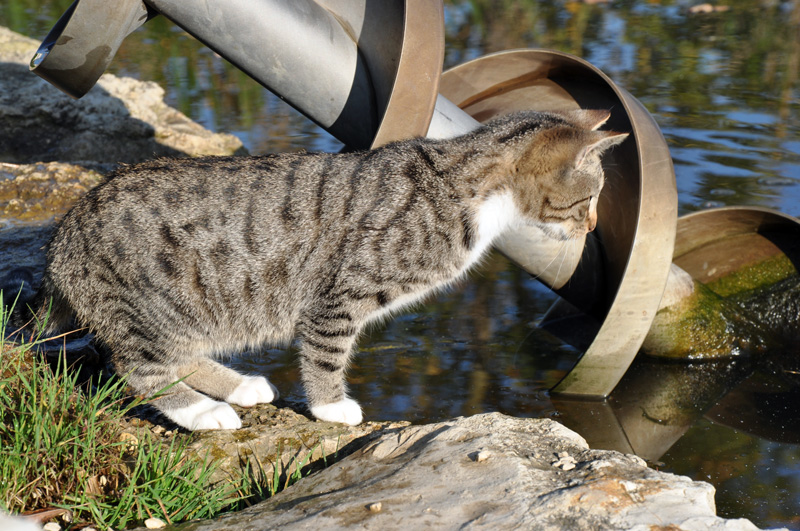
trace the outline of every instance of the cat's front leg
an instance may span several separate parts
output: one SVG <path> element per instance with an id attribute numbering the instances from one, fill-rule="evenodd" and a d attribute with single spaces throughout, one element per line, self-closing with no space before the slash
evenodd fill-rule
<path id="1" fill-rule="evenodd" d="M 300 361 L 302 378 L 311 412 L 317 419 L 356 425 L 362 423 L 363 415 L 358 403 L 347 396 L 345 373 L 351 351 L 355 343 L 357 330 L 345 312 L 334 315 L 310 318 L 303 321 L 297 329 L 301 340 Z"/>

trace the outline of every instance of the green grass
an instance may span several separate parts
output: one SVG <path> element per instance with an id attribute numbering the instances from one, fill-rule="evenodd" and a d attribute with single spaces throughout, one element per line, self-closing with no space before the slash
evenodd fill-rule
<path id="1" fill-rule="evenodd" d="M 305 476 L 327 467 L 338 459 L 338 447 L 335 455 L 330 460 L 323 452 L 322 459 L 312 463 L 308 462 L 317 449 L 323 449 L 322 443 L 318 443 L 300 458 L 294 457 L 285 465 L 283 465 L 282 450 L 279 445 L 274 461 L 265 467 L 261 460 L 254 454 L 241 462 L 242 472 L 240 482 L 240 501 L 237 505 L 237 510 L 264 500 L 289 487 Z"/>
<path id="2" fill-rule="evenodd" d="M 137 400 L 126 400 L 123 380 L 107 379 L 98 385 L 79 385 L 77 371 L 71 371 L 62 355 L 54 369 L 34 351 L 39 338 L 23 345 L 5 342 L 8 313 L 0 294 L 0 305 L 3 309 L 0 331 L 0 498 L 0 508 L 17 514 L 49 507 L 65 508 L 71 510 L 73 525 L 91 523 L 101 528 L 121 529 L 152 516 L 171 522 L 210 517 L 236 505 L 241 499 L 241 481 L 210 486 L 209 479 L 215 468 L 208 459 L 202 460 L 186 452 L 190 437 L 177 437 L 168 445 L 160 443 L 149 431 L 141 430 L 136 445 L 123 436 L 122 419 L 131 408 L 142 402 Z"/>
<path id="3" fill-rule="evenodd" d="M 123 379 L 97 378 L 85 385 L 78 381 L 78 371 L 68 365 L 63 352 L 56 363 L 49 363 L 35 348 L 43 339 L 35 335 L 24 344 L 5 341 L 10 310 L 6 308 L 0 292 L 0 461 L 0 508 L 12 513 L 25 513 L 46 508 L 63 508 L 69 511 L 71 522 L 61 521 L 68 529 L 90 524 L 100 529 L 121 529 L 141 524 L 144 519 L 155 516 L 168 523 L 213 517 L 221 513 L 241 509 L 263 500 L 286 488 L 307 474 L 329 464 L 329 458 L 323 454 L 322 463 L 309 463 L 312 451 L 283 465 L 281 449 L 267 467 L 256 457 L 243 461 L 239 476 L 214 484 L 210 478 L 217 468 L 208 456 L 203 459 L 187 449 L 192 434 L 176 433 L 169 442 L 162 441 L 147 429 L 138 430 L 134 438 L 123 432 L 124 419 L 131 409 L 144 401 L 127 396 Z"/>

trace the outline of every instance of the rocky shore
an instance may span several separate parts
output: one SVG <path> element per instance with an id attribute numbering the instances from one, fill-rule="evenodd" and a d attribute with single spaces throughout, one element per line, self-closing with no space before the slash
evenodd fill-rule
<path id="1" fill-rule="evenodd" d="M 322 461 L 323 455 L 334 464 L 308 476 L 268 500 L 243 511 L 207 521 L 192 522 L 170 528 L 185 531 L 235 531 L 273 529 L 437 529 L 648 530 L 754 530 L 758 528 L 746 519 L 724 519 L 716 516 L 712 485 L 651 469 L 641 458 L 612 451 L 590 449 L 582 437 L 551 419 L 518 419 L 494 412 L 425 425 L 368 422 L 356 428 L 314 421 L 287 408 L 260 406 L 244 415 L 245 426 L 237 431 L 197 433 L 193 447 L 198 453 L 209 452 L 223 463 L 223 471 L 241 465 L 242 459 L 257 459 L 270 472 L 278 454 L 290 473 L 292 463 Z"/>

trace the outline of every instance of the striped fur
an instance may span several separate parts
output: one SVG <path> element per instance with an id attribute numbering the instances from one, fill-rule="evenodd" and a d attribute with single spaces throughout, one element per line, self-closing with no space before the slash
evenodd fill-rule
<path id="1" fill-rule="evenodd" d="M 264 379 L 253 382 L 212 360 L 230 352 L 299 340 L 302 375 L 311 410 L 327 420 L 360 423 L 360 408 L 346 396 L 345 371 L 359 333 L 368 322 L 386 317 L 464 275 L 502 233 L 518 224 L 535 224 L 562 240 L 595 228 L 594 206 L 604 180 L 599 158 L 602 151 L 623 140 L 626 135 L 595 130 L 609 117 L 603 110 L 565 114 L 522 113 L 499 119 L 463 137 L 441 141 L 416 139 L 394 143 L 372 151 L 342 154 L 295 153 L 256 157 L 159 160 L 123 168 L 83 198 L 64 218 L 49 244 L 45 276 L 38 295 L 41 308 L 53 301 L 52 329 L 69 325 L 72 314 L 78 324 L 88 326 L 112 353 L 112 363 L 136 391 L 148 396 L 180 378 L 186 378 L 154 405 L 187 428 L 238 428 L 236 415 L 221 402 L 252 403 L 271 400 L 278 392 Z"/>

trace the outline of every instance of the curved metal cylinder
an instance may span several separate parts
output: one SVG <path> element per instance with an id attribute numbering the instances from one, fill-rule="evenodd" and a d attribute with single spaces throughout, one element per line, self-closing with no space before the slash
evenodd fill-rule
<path id="1" fill-rule="evenodd" d="M 800 220 L 789 215 L 764 207 L 729 206 L 695 212 L 678 218 L 674 257 L 674 262 L 699 282 L 706 283 L 727 275 L 744 267 L 755 261 L 763 260 L 770 256 L 785 255 L 795 263 L 796 270 L 800 271 L 800 260 L 795 249 L 800 246 Z"/>
<path id="2" fill-rule="evenodd" d="M 197 0 L 146 0 L 149 5 L 288 102 L 332 134 L 349 145 L 367 148 L 378 125 L 379 113 L 368 68 L 352 37 L 330 12 L 312 0 L 231 0 L 213 3 Z M 360 117 L 360 125 L 351 120 L 338 118 L 343 115 L 354 115 Z M 399 28 L 390 25 L 385 29 L 390 40 Z"/>
<path id="3" fill-rule="evenodd" d="M 34 72 L 74 98 L 79 98 L 92 88 L 112 60 L 124 38 L 154 15 L 141 0 L 121 0 L 114 2 L 103 0 L 76 0 L 60 18 L 44 40 L 31 61 L 30 69 Z"/>
<path id="4" fill-rule="evenodd" d="M 547 50 L 515 50 L 484 56 L 443 73 L 440 92 L 480 122 L 516 110 L 564 110 L 593 108 L 610 109 L 612 113 L 607 128 L 632 132 L 632 138 L 613 150 L 603 161 L 614 168 L 606 171 L 608 181 L 599 201 L 597 234 L 601 245 L 591 235 L 584 249 L 564 255 L 569 250 L 555 247 L 535 231 L 520 231 L 500 243 L 499 249 L 530 272 L 556 288 L 558 293 L 573 304 L 593 314 L 602 324 L 593 341 L 575 367 L 553 390 L 558 393 L 598 396 L 609 395 L 635 358 L 653 320 L 665 287 L 672 257 L 677 215 L 677 193 L 672 163 L 666 143 L 656 123 L 637 100 L 590 63 L 569 54 Z"/>

